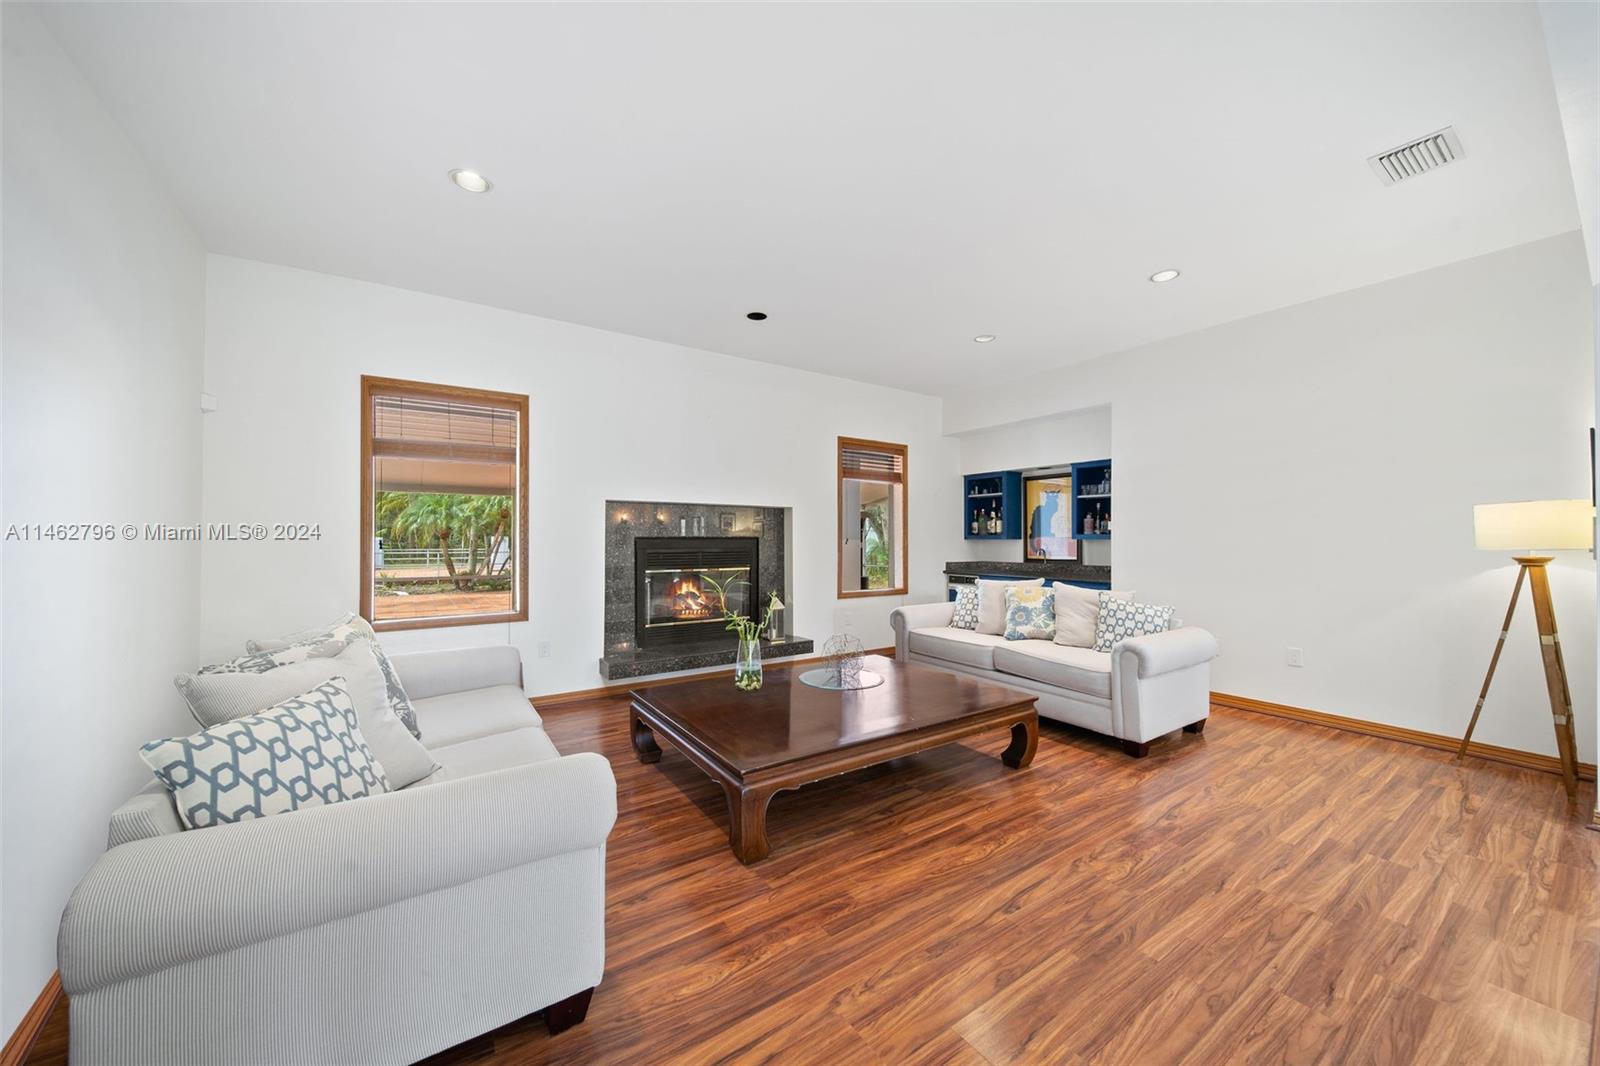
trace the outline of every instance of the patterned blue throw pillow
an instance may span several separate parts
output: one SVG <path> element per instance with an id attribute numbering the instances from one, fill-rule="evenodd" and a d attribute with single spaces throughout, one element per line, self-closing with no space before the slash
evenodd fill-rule
<path id="1" fill-rule="evenodd" d="M 1054 588 L 1039 586 L 1018 586 L 1006 589 L 1006 622 L 1004 638 L 1009 641 L 1032 639 L 1053 640 L 1055 632 Z"/>
<path id="2" fill-rule="evenodd" d="M 955 628 L 975 630 L 978 622 L 979 592 L 976 583 L 963 586 L 958 590 L 951 625 Z"/>
<path id="3" fill-rule="evenodd" d="M 1109 652 L 1118 643 L 1127 638 L 1163 632 L 1169 629 L 1174 611 L 1174 607 L 1130 602 L 1103 591 L 1098 596 L 1099 603 L 1095 634 L 1094 651 Z"/>
<path id="4" fill-rule="evenodd" d="M 306 693 L 255 714 L 224 723 L 187 737 L 153 741 L 142 746 L 140 755 L 174 796 L 180 819 L 190 829 L 241 821 L 390 791 L 387 778 L 360 731 L 357 714 L 343 678 L 335 677 Z"/>

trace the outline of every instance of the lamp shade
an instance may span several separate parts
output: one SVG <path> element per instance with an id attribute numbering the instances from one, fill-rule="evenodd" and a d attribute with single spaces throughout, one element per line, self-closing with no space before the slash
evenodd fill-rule
<path id="1" fill-rule="evenodd" d="M 1476 547 L 1481 550 L 1524 551 L 1587 550 L 1594 545 L 1595 506 L 1587 499 L 1572 499 L 1483 504 L 1473 506 Z"/>

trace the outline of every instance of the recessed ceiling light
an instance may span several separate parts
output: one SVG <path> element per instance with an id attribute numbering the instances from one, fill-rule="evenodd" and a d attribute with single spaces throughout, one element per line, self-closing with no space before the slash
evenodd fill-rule
<path id="1" fill-rule="evenodd" d="M 484 193 L 492 189 L 492 183 L 483 175 L 474 171 L 462 169 L 454 169 L 449 172 L 449 179 L 462 190 L 474 193 Z"/>
<path id="2" fill-rule="evenodd" d="M 1161 283 L 1168 282 L 1177 279 L 1180 275 L 1180 271 L 1176 269 L 1165 269 L 1152 274 L 1149 278 L 1150 282 Z"/>
<path id="3" fill-rule="evenodd" d="M 765 320 L 769 317 L 765 312 L 753 311 L 746 314 L 747 319 L 754 321 L 761 321 Z"/>
<path id="4" fill-rule="evenodd" d="M 988 343 L 992 342 L 996 339 L 995 335 L 984 334 L 976 336 L 972 339 L 978 343 Z"/>

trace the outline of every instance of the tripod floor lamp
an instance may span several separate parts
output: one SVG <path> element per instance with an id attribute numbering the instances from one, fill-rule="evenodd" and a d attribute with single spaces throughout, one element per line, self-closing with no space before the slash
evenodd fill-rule
<path id="1" fill-rule="evenodd" d="M 1588 499 L 1486 504 L 1474 507 L 1475 536 L 1477 549 L 1518 552 L 1513 557 L 1519 568 L 1511 598 L 1480 693 L 1456 757 L 1465 756 L 1499 662 L 1524 582 L 1530 586 L 1547 691 L 1568 802 L 1577 802 L 1577 758 L 1572 719 L 1571 696 L 1554 613 L 1547 570 L 1552 557 L 1544 552 L 1559 550 L 1587 550 L 1594 546 L 1595 507 Z"/>

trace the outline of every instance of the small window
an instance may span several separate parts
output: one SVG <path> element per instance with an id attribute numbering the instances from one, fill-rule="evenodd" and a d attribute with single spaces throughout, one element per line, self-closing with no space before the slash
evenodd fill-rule
<path id="1" fill-rule="evenodd" d="M 903 445 L 849 438 L 838 438 L 839 523 L 839 595 L 844 596 L 891 595 L 906 593 L 906 490 L 907 448 Z"/>
<path id="2" fill-rule="evenodd" d="M 361 423 L 361 613 L 380 631 L 527 620 L 527 396 L 363 376 Z"/>

